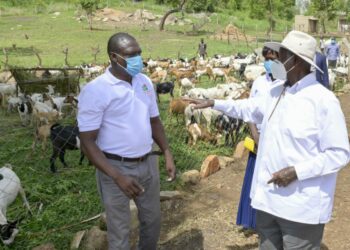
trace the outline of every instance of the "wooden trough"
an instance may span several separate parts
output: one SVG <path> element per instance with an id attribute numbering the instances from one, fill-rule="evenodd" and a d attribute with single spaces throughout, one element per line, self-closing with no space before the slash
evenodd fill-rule
<path id="1" fill-rule="evenodd" d="M 80 91 L 79 83 L 80 77 L 83 73 L 80 68 L 12 68 L 10 70 L 17 83 L 16 90 L 18 96 L 20 90 L 24 94 L 41 93 L 47 92 L 48 89 L 47 86 L 50 85 L 54 87 L 56 93 L 60 93 L 60 95 L 78 94 Z"/>

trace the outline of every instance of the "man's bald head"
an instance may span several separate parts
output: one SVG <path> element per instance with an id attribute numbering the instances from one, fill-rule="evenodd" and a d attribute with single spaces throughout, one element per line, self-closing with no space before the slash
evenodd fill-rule
<path id="1" fill-rule="evenodd" d="M 136 42 L 136 39 L 132 36 L 127 33 L 125 33 L 119 32 L 121 33 L 117 33 L 111 36 L 108 42 L 107 51 L 109 55 L 112 52 L 121 53 L 124 48 L 131 42 Z"/>

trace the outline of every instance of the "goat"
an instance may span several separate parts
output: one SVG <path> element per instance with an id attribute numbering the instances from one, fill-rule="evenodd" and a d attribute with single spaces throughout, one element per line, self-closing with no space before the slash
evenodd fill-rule
<path id="1" fill-rule="evenodd" d="M 42 143 L 42 150 L 45 151 L 46 149 L 47 140 L 50 136 L 50 134 L 52 123 L 48 123 L 50 124 L 45 124 L 40 126 L 36 128 L 34 135 L 34 138 L 32 146 L 32 151 L 34 151 L 37 143 L 40 140 Z"/>
<path id="2" fill-rule="evenodd" d="M 224 133 L 225 137 L 225 146 L 234 146 L 237 140 L 237 136 L 241 127 L 243 123 L 242 120 L 230 117 L 228 117 L 228 116 L 223 114 L 218 116 L 215 120 L 214 125 L 215 123 L 215 127 L 220 133 Z M 230 140 L 231 137 L 231 142 Z"/>
<path id="3" fill-rule="evenodd" d="M 55 161 L 58 155 L 60 160 L 64 167 L 68 167 L 68 166 L 64 159 L 66 149 L 73 150 L 80 149 L 79 131 L 77 126 L 62 126 L 58 124 L 54 124 L 50 129 L 50 137 L 52 144 L 53 151 L 52 155 L 50 159 L 50 170 L 54 173 L 58 172 L 55 165 Z M 79 165 L 81 165 L 84 158 L 83 152 L 81 150 L 80 162 L 79 160 Z"/>
<path id="4" fill-rule="evenodd" d="M 32 119 L 31 117 L 33 112 L 33 107 L 31 102 L 26 98 L 22 98 L 20 103 L 18 107 L 17 108 L 23 127 L 24 126 L 28 125 L 28 123 L 31 123 Z"/>
<path id="5" fill-rule="evenodd" d="M 182 80 L 181 78 L 180 85 L 180 94 L 181 96 L 186 93 L 188 89 L 190 89 L 194 88 L 195 84 L 194 86 L 194 80 L 191 81 L 191 80 L 187 78 L 183 78 Z M 184 90 L 185 92 L 182 91 Z"/>
<path id="6" fill-rule="evenodd" d="M 159 94 L 163 94 L 170 93 L 170 95 L 173 99 L 174 97 L 173 93 L 174 87 L 174 82 L 164 82 L 162 83 L 156 84 L 156 90 L 158 102 L 160 102 Z"/>
<path id="7" fill-rule="evenodd" d="M 171 119 L 173 114 L 177 115 L 176 116 L 177 121 L 178 123 L 178 115 L 180 114 L 184 114 L 185 109 L 189 104 L 188 102 L 180 99 L 172 99 L 169 104 L 169 112 L 171 116 L 170 119 Z"/>
<path id="8" fill-rule="evenodd" d="M 219 141 L 222 136 L 219 134 L 211 134 L 203 127 L 196 123 L 191 123 L 187 128 L 188 133 L 189 135 L 188 140 L 188 144 L 191 145 L 195 145 L 197 141 L 197 140 L 202 139 L 200 140 L 206 141 L 214 145 L 217 145 Z"/>
<path id="9" fill-rule="evenodd" d="M 26 198 L 24 190 L 21 185 L 20 179 L 18 177 L 12 169 L 12 164 L 5 164 L 0 170 L 0 230 L 0 237 L 2 241 L 5 245 L 9 245 L 13 242 L 15 237 L 19 231 L 16 226 L 17 222 L 9 222 L 6 217 L 7 208 L 16 198 L 19 192 L 21 195 L 24 203 L 31 215 L 31 210 L 28 202 Z"/>

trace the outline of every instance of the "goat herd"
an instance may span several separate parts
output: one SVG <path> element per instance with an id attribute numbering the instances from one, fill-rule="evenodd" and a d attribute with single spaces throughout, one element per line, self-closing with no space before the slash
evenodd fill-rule
<path id="1" fill-rule="evenodd" d="M 159 102 L 161 94 L 170 94 L 170 99 L 168 107 L 168 121 L 175 115 L 178 126 L 180 115 L 183 119 L 188 135 L 187 143 L 191 146 L 196 144 L 199 139 L 217 145 L 224 134 L 226 146 L 232 146 L 236 143 L 238 134 L 244 127 L 242 121 L 228 117 L 220 112 L 211 109 L 193 110 L 190 105 L 180 97 L 216 99 L 237 99 L 249 97 L 249 87 L 254 80 L 265 72 L 263 64 L 259 62 L 259 57 L 255 54 L 239 55 L 225 57 L 218 55 L 206 60 L 194 58 L 190 59 L 169 59 L 155 60 L 149 59 L 144 61 L 144 70 L 154 84 L 155 91 Z M 55 92 L 54 86 L 48 85 L 46 93 L 34 93 L 28 94 L 22 93 L 16 94 L 16 82 L 11 83 L 0 83 L 0 97 L 1 105 L 7 114 L 18 112 L 22 125 L 32 127 L 34 135 L 32 149 L 34 151 L 38 142 L 42 142 L 42 150 L 46 150 L 49 137 L 52 144 L 52 154 L 50 160 L 50 168 L 52 172 L 56 172 L 55 160 L 58 156 L 64 166 L 68 167 L 64 159 L 66 150 L 80 149 L 79 133 L 76 123 L 69 126 L 60 125 L 58 122 L 65 116 L 76 117 L 78 98 L 73 95 L 62 96 Z M 6 164 L 0 171 L 0 237 L 4 244 L 12 243 L 17 232 L 16 222 L 9 222 L 6 218 L 6 208 L 16 197 L 20 191 L 30 212 L 29 204 L 26 199 L 18 177 L 11 169 L 11 164 Z M 108 65 L 82 65 L 82 70 L 87 81 L 103 73 Z M 198 86 L 209 85 L 214 87 L 204 88 Z M 334 83 L 333 70 L 330 78 Z M 207 77 L 207 81 L 203 84 L 203 77 Z M 220 77 L 221 83 L 215 84 Z M 83 159 L 83 154 L 81 154 L 80 165 Z M 338 71 L 345 74 L 340 67 Z M 48 72 L 52 75 L 56 72 Z M 84 84 L 80 84 L 82 89 Z"/>

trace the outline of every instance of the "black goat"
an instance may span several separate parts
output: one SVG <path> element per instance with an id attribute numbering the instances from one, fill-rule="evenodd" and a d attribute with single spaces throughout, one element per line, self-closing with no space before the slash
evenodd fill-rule
<path id="1" fill-rule="evenodd" d="M 160 102 L 159 95 L 159 94 L 163 94 L 170 93 L 171 97 L 174 98 L 173 92 L 174 90 L 174 81 L 172 82 L 167 82 L 156 84 L 156 90 L 158 102 Z"/>
<path id="2" fill-rule="evenodd" d="M 50 129 L 51 135 L 50 133 L 50 138 L 52 142 L 53 153 L 50 159 L 50 168 L 53 173 L 57 172 L 56 171 L 55 161 L 58 155 L 60 160 L 64 167 L 68 167 L 68 166 L 64 159 L 66 149 L 73 150 L 80 149 L 79 131 L 77 126 L 62 126 L 58 124 L 54 124 Z M 79 165 L 81 165 L 84 158 L 83 152 L 81 150 L 81 155 Z"/>
<path id="3" fill-rule="evenodd" d="M 219 132 L 223 132 L 225 135 L 225 146 L 234 146 L 237 140 L 237 137 L 240 129 L 243 123 L 243 121 L 235 118 L 229 117 L 225 115 L 219 115 L 216 119 L 214 123 L 216 128 Z M 230 142 L 230 138 L 231 136 L 231 140 Z"/>
<path id="4" fill-rule="evenodd" d="M 241 80 L 242 79 L 244 75 L 244 72 L 247 66 L 247 64 L 246 63 L 242 63 L 240 66 L 240 68 L 238 72 L 239 72 L 239 76 Z"/>

